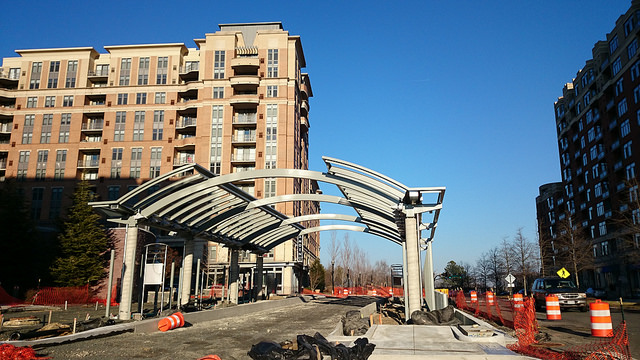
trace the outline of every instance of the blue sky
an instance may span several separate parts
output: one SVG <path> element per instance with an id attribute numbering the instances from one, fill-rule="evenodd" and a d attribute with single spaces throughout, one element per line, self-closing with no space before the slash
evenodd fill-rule
<path id="1" fill-rule="evenodd" d="M 310 104 L 310 169 L 324 171 L 323 154 L 360 164 L 396 179 L 409 186 L 447 186 L 447 190 L 434 245 L 434 264 L 437 272 L 450 260 L 474 263 L 479 255 L 522 228 L 526 237 L 536 240 L 535 198 L 541 184 L 560 180 L 553 103 L 589 57 L 594 43 L 605 38 L 619 16 L 629 8 L 631 0 L 499 1 L 328 1 L 264 2 L 206 1 L 201 4 L 179 3 L 161 0 L 135 2 L 113 1 L 97 4 L 86 1 L 10 1 L 3 4 L 4 19 L 0 24 L 0 57 L 14 56 L 14 49 L 91 46 L 104 53 L 104 45 L 180 42 L 194 48 L 193 39 L 218 30 L 219 23 L 278 21 L 292 34 L 301 36 L 314 94 Z M 390 263 L 401 263 L 401 248 L 387 241 L 358 233 L 348 235 L 370 254 L 370 260 L 385 259 Z M 329 234 L 322 234 L 324 248 Z M 322 255 L 326 263 L 327 255 L 323 248 Z"/>

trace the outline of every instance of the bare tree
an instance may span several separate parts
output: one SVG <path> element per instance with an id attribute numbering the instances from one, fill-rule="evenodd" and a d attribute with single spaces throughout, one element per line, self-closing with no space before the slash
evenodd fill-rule
<path id="1" fill-rule="evenodd" d="M 535 270 L 538 266 L 538 256 L 539 252 L 537 246 L 526 238 L 522 233 L 522 228 L 519 228 L 513 240 L 513 248 L 516 255 L 516 267 L 523 281 L 525 296 L 527 295 L 528 283 L 528 278 L 535 274 Z"/>
<path id="2" fill-rule="evenodd" d="M 633 178 L 626 182 L 627 188 L 626 197 L 620 200 L 624 204 L 621 208 L 619 215 L 609 226 L 611 232 L 615 232 L 617 236 L 615 255 L 619 260 L 620 263 L 621 273 L 617 280 L 620 282 L 620 295 L 626 294 L 633 291 L 633 285 L 629 278 L 629 272 L 638 271 L 637 267 L 640 262 L 640 207 L 639 182 L 637 178 Z"/>
<path id="3" fill-rule="evenodd" d="M 556 265 L 556 261 L 553 242 L 553 237 L 548 229 L 543 229 L 541 224 L 538 222 L 538 229 L 537 233 L 538 237 L 538 244 L 540 252 L 539 257 L 540 255 L 541 276 L 547 276 L 551 273 L 549 272 L 554 269 Z"/>
<path id="4" fill-rule="evenodd" d="M 503 269 L 504 265 L 502 261 L 501 252 L 499 247 L 494 247 L 489 250 L 486 257 L 489 264 L 489 276 L 493 283 L 496 291 L 501 287 L 502 280 L 504 273 Z"/>
<path id="5" fill-rule="evenodd" d="M 328 246 L 328 250 L 330 257 L 330 262 L 326 267 L 332 266 L 331 271 L 326 272 L 329 277 L 327 284 L 335 285 L 336 278 L 336 274 L 330 272 L 335 270 L 335 265 L 340 265 L 336 263 L 340 254 L 341 248 L 341 244 L 337 240 L 337 234 L 334 229 L 330 234 L 330 241 Z M 333 276 L 333 278 L 330 277 Z"/>
<path id="6" fill-rule="evenodd" d="M 474 272 L 482 285 L 483 289 L 487 289 L 490 270 L 490 265 L 487 254 L 483 253 L 476 263 Z"/>
<path id="7" fill-rule="evenodd" d="M 586 233 L 582 227 L 578 227 L 576 222 L 568 211 L 563 220 L 559 221 L 558 226 L 558 233 L 553 244 L 557 248 L 560 261 L 570 267 L 573 273 L 576 285 L 580 287 L 579 273 L 585 270 L 593 267 L 594 261 L 591 240 L 586 237 Z"/>
<path id="8" fill-rule="evenodd" d="M 350 271 L 352 267 L 353 261 L 353 249 L 349 237 L 348 233 L 345 232 L 342 246 L 342 250 L 340 254 L 341 266 L 344 270 L 343 272 L 342 283 L 346 285 L 346 286 L 350 286 L 352 282 Z"/>

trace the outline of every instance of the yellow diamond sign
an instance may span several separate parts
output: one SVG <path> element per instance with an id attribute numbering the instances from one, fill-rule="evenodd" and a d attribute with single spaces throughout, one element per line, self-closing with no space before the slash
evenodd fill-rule
<path id="1" fill-rule="evenodd" d="M 570 274 L 563 266 L 563 268 L 557 271 L 558 276 L 560 276 L 562 278 L 566 278 L 570 276 Z"/>

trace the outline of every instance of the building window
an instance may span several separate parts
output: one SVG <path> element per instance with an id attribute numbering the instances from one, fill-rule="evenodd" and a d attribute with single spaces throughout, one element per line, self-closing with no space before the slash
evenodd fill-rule
<path id="1" fill-rule="evenodd" d="M 60 66 L 60 61 L 51 61 L 50 64 L 49 76 L 47 86 L 47 88 L 57 88 Z"/>
<path id="2" fill-rule="evenodd" d="M 133 178 L 140 178 L 141 165 L 142 153 L 142 148 L 132 148 L 131 151 L 130 173 L 130 177 Z"/>
<path id="3" fill-rule="evenodd" d="M 111 172 L 111 178 L 120 178 L 121 176 L 122 159 L 123 149 L 121 148 L 113 148 L 112 151 Z"/>
<path id="4" fill-rule="evenodd" d="M 117 97 L 117 104 L 120 105 L 127 105 L 128 99 L 128 94 L 118 94 Z"/>
<path id="5" fill-rule="evenodd" d="M 637 202 L 638 200 L 638 185 L 634 185 L 634 186 L 629 187 L 629 202 Z"/>
<path id="6" fill-rule="evenodd" d="M 623 90 L 623 78 L 620 78 L 616 83 L 615 88 L 615 92 L 616 96 L 622 94 Z"/>
<path id="7" fill-rule="evenodd" d="M 168 57 L 158 57 L 157 75 L 157 79 L 156 83 L 159 84 L 165 84 L 167 83 L 168 61 Z"/>
<path id="8" fill-rule="evenodd" d="M 620 57 L 617 57 L 612 64 L 612 72 L 614 76 L 621 70 L 622 66 Z"/>
<path id="9" fill-rule="evenodd" d="M 632 142 L 631 140 L 623 145 L 623 153 L 624 159 L 631 157 L 632 153 Z"/>
<path id="10" fill-rule="evenodd" d="M 115 185 L 113 186 L 108 186 L 108 200 L 113 201 L 113 200 L 117 200 L 119 197 L 120 190 L 120 186 Z"/>
<path id="11" fill-rule="evenodd" d="M 49 212 L 49 220 L 53 220 L 57 219 L 60 215 L 62 205 L 63 187 L 53 187 L 51 190 L 51 198 Z"/>
<path id="12" fill-rule="evenodd" d="M 603 216 L 605 211 L 604 207 L 604 203 L 603 202 L 599 202 L 598 204 L 597 202 L 596 213 L 597 211 L 597 216 Z"/>
<path id="13" fill-rule="evenodd" d="M 165 104 L 166 100 L 166 93 L 164 92 L 156 92 L 155 95 L 155 104 Z"/>
<path id="14" fill-rule="evenodd" d="M 618 47 L 618 38 L 616 34 L 610 41 L 609 44 L 610 54 L 613 54 Z"/>
<path id="15" fill-rule="evenodd" d="M 117 112 L 116 113 L 116 117 L 114 129 L 114 141 L 124 141 L 124 135 L 126 119 L 126 112 L 119 111 Z"/>
<path id="16" fill-rule="evenodd" d="M 629 181 L 635 178 L 635 163 L 630 163 L 632 164 L 627 165 L 626 170 L 626 179 Z"/>
<path id="17" fill-rule="evenodd" d="M 63 113 L 61 116 L 61 120 L 59 133 L 59 137 L 58 142 L 61 143 L 68 143 L 69 141 L 70 126 L 71 120 L 71 114 L 69 113 Z"/>
<path id="18" fill-rule="evenodd" d="M 216 50 L 214 53 L 214 79 L 224 79 L 225 75 L 225 53 L 224 51 Z"/>
<path id="19" fill-rule="evenodd" d="M 275 104 L 267 104 L 267 115 L 265 127 L 266 127 L 265 152 L 265 169 L 272 169 L 276 168 L 277 158 L 277 124 L 278 120 L 277 105 Z"/>
<path id="20" fill-rule="evenodd" d="M 277 97 L 278 95 L 278 86 L 274 85 L 273 86 L 269 85 L 268 87 L 267 85 L 267 97 Z"/>
<path id="21" fill-rule="evenodd" d="M 632 221 L 634 225 L 640 224 L 640 209 L 636 209 L 632 210 Z"/>
<path id="22" fill-rule="evenodd" d="M 609 254 L 609 245 L 608 241 L 603 241 L 601 244 L 601 252 L 602 256 L 608 256 Z M 606 229 L 605 230 L 606 232 Z"/>
<path id="23" fill-rule="evenodd" d="M 56 153 L 56 159 L 54 173 L 54 179 L 56 180 L 60 180 L 64 178 L 65 169 L 66 165 L 67 150 L 57 150 Z"/>
<path id="24" fill-rule="evenodd" d="M 137 93 L 136 96 L 136 104 L 146 104 L 147 93 Z"/>
<path id="25" fill-rule="evenodd" d="M 278 77 L 278 49 L 268 49 L 267 73 L 267 77 Z"/>
<path id="26" fill-rule="evenodd" d="M 623 137 L 627 136 L 630 132 L 630 123 L 629 119 L 626 119 L 620 126 L 620 131 L 621 137 Z"/>
<path id="27" fill-rule="evenodd" d="M 68 88 L 75 88 L 76 84 L 77 70 L 78 64 L 78 60 L 69 60 L 67 66 L 67 70 L 65 82 L 65 87 Z"/>
<path id="28" fill-rule="evenodd" d="M 63 107 L 72 107 L 73 105 L 73 103 L 74 97 L 71 95 L 67 96 L 64 96 L 63 99 Z"/>
<path id="29" fill-rule="evenodd" d="M 155 111 L 154 112 L 154 117 L 152 135 L 152 139 L 155 140 L 162 140 L 163 136 L 164 116 L 164 111 L 162 110 L 157 110 Z"/>
<path id="30" fill-rule="evenodd" d="M 44 180 L 46 175 L 46 167 L 48 159 L 48 150 L 38 150 L 37 156 L 36 173 L 35 179 L 38 180 Z"/>
<path id="31" fill-rule="evenodd" d="M 623 98 L 618 104 L 618 116 L 621 116 L 626 113 L 626 112 L 628 108 L 626 98 Z"/>
<path id="32" fill-rule="evenodd" d="M 634 27 L 634 18 L 632 15 L 624 24 L 624 28 L 625 36 L 627 36 L 630 34 Z"/>
<path id="33" fill-rule="evenodd" d="M 129 85 L 130 79 L 131 62 L 131 58 L 122 58 L 121 61 L 120 72 L 119 85 L 121 86 L 125 86 Z"/>
<path id="34" fill-rule="evenodd" d="M 42 62 L 33 62 L 32 65 L 30 83 L 30 89 L 39 89 L 42 69 Z"/>
<path id="35" fill-rule="evenodd" d="M 627 48 L 628 59 L 632 59 L 635 54 L 637 53 L 638 47 L 638 43 L 637 39 L 634 39 L 629 45 Z"/>
<path id="36" fill-rule="evenodd" d="M 45 99 L 45 103 L 44 107 L 54 107 L 55 105 L 55 96 L 46 96 Z"/>
<path id="37" fill-rule="evenodd" d="M 222 147 L 222 134 L 223 112 L 223 105 L 217 105 L 212 107 L 212 120 L 211 135 L 210 139 L 211 143 L 210 150 L 210 171 L 215 174 L 220 175 L 221 171 L 221 163 L 222 155 L 221 157 Z"/>
<path id="38" fill-rule="evenodd" d="M 39 220 L 41 215 L 42 206 L 43 198 L 44 188 L 32 188 L 31 211 L 31 218 L 34 220 Z"/>
<path id="39" fill-rule="evenodd" d="M 37 97 L 28 97 L 27 100 L 27 108 L 33 108 L 37 107 Z"/>
<path id="40" fill-rule="evenodd" d="M 276 196 L 276 179 L 270 178 L 268 178 L 264 180 L 264 187 L 265 185 L 264 194 L 264 198 L 272 197 Z"/>
<path id="41" fill-rule="evenodd" d="M 147 85 L 148 83 L 148 78 L 149 68 L 150 58 L 148 57 L 142 57 L 139 59 L 138 80 L 138 85 Z"/>
<path id="42" fill-rule="evenodd" d="M 40 143 L 45 144 L 50 143 L 53 119 L 53 114 L 44 114 L 43 117 Z"/>
<path id="43" fill-rule="evenodd" d="M 30 151 L 21 151 L 20 150 L 19 155 L 16 180 L 25 180 L 26 178 L 29 160 L 30 155 Z"/>
<path id="44" fill-rule="evenodd" d="M 630 70 L 631 75 L 631 79 L 633 82 L 636 78 L 640 77 L 640 61 L 638 62 L 637 62 L 632 66 Z"/>
<path id="45" fill-rule="evenodd" d="M 154 178 L 160 176 L 161 162 L 162 148 L 160 147 L 152 147 L 151 150 L 150 174 L 150 178 Z"/>
<path id="46" fill-rule="evenodd" d="M 22 144 L 32 144 L 33 130 L 35 115 L 31 114 L 27 115 L 25 115 L 25 119 L 23 129 L 22 140 Z"/>
<path id="47" fill-rule="evenodd" d="M 216 99 L 220 99 L 224 98 L 224 88 L 222 87 L 213 87 L 213 98 Z"/>
<path id="48" fill-rule="evenodd" d="M 145 112 L 143 111 L 136 111 L 135 113 L 134 122 L 133 137 L 133 141 L 141 141 L 143 140 L 144 132 Z"/>

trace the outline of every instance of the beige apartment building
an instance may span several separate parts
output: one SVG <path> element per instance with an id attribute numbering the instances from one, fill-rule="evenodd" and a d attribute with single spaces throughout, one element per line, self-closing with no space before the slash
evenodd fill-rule
<path id="1" fill-rule="evenodd" d="M 64 212 L 77 180 L 86 179 L 93 183 L 100 200 L 116 199 L 143 182 L 188 163 L 197 163 L 218 175 L 264 168 L 308 169 L 309 98 L 312 92 L 308 75 L 300 70 L 306 66 L 300 37 L 291 35 L 278 22 L 219 25 L 220 30 L 195 41 L 196 48 L 189 48 L 181 43 L 105 46 L 104 54 L 90 47 L 15 50 L 19 56 L 4 58 L 0 72 L 0 180 L 16 178 L 30 203 L 32 216 L 42 228 L 53 228 L 54 220 Z M 264 257 L 267 291 L 281 293 L 294 293 L 302 286 L 308 266 L 320 254 L 318 233 L 281 244 Z M 260 179 L 235 184 L 257 198 L 286 194 L 315 192 L 317 185 L 304 180 L 290 179 Z M 205 241 L 201 257 L 215 282 L 222 284 L 228 258 L 228 249 Z M 290 217 L 319 212 L 317 203 L 290 202 L 277 204 L 274 208 Z M 255 255 L 241 257 L 241 282 L 249 279 Z M 179 245 L 179 240 L 162 233 L 156 233 L 156 240 Z"/>

